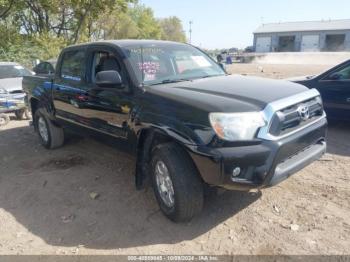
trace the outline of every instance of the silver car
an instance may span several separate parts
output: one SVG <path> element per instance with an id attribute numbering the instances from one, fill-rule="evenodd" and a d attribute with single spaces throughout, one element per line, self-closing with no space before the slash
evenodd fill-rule
<path id="1" fill-rule="evenodd" d="M 22 80 L 23 76 L 27 76 L 34 75 L 34 73 L 19 64 L 11 62 L 0 62 L 0 113 L 6 113 L 15 112 L 17 119 L 24 119 L 24 117 L 28 118 L 28 110 L 25 109 L 24 102 L 25 94 L 22 88 Z"/>

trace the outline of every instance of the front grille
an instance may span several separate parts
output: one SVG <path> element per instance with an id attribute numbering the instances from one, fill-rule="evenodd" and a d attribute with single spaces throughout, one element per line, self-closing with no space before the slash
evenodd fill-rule
<path id="1" fill-rule="evenodd" d="M 274 115 L 270 126 L 269 133 L 274 136 L 279 136 L 284 135 L 294 130 L 306 125 L 311 122 L 315 120 L 323 115 L 323 108 L 322 101 L 320 97 L 316 97 L 293 105 L 278 111 Z"/>

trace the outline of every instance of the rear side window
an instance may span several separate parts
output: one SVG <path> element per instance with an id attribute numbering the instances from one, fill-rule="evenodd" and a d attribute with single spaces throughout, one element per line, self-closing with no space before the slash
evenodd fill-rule
<path id="1" fill-rule="evenodd" d="M 85 58 L 85 52 L 83 51 L 67 51 L 63 56 L 61 68 L 61 77 L 65 79 L 76 81 L 81 81 L 82 75 L 83 75 Z"/>

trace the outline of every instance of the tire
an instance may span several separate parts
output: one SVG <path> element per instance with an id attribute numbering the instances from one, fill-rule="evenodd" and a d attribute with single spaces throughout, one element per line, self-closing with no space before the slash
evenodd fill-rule
<path id="1" fill-rule="evenodd" d="M 4 114 L 0 114 L 0 126 L 4 126 L 8 124 L 10 121 L 10 117 L 8 115 Z"/>
<path id="2" fill-rule="evenodd" d="M 184 150 L 179 146 L 173 143 L 167 143 L 156 146 L 152 152 L 151 171 L 152 182 L 155 195 L 160 208 L 164 215 L 174 222 L 187 222 L 202 211 L 204 198 L 203 193 L 203 184 L 196 169 L 193 162 Z M 163 183 L 156 180 L 158 176 L 163 177 L 163 175 L 159 175 L 158 167 L 161 170 L 167 170 L 169 179 L 163 179 Z M 168 187 L 162 185 L 169 185 L 170 183 L 173 190 L 168 190 L 171 194 L 164 194 L 163 189 Z M 173 194 L 173 203 L 170 199 L 163 200 L 168 197 Z"/>
<path id="3" fill-rule="evenodd" d="M 54 149 L 62 146 L 64 142 L 64 133 L 63 128 L 57 126 L 52 123 L 52 122 L 47 116 L 45 109 L 41 108 L 39 108 L 35 113 L 34 118 L 34 122 L 35 130 L 37 131 L 39 138 L 40 141 L 43 146 L 48 149 Z"/>
<path id="4" fill-rule="evenodd" d="M 15 113 L 17 120 L 19 120 L 30 119 L 29 112 L 30 111 L 26 108 L 22 109 L 20 109 L 15 111 Z"/>

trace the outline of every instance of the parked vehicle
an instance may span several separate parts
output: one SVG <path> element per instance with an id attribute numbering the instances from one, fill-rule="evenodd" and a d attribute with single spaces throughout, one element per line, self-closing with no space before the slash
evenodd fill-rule
<path id="1" fill-rule="evenodd" d="M 203 204 L 203 190 L 206 185 L 235 190 L 246 190 L 271 186 L 280 182 L 320 157 L 326 150 L 326 120 L 319 92 L 290 82 L 227 75 L 223 69 L 203 52 L 190 45 L 163 41 L 128 40 L 98 42 L 68 47 L 61 52 L 54 77 L 29 76 L 22 80 L 34 118 L 34 126 L 44 147 L 51 149 L 62 146 L 64 142 L 64 128 L 77 131 L 81 134 L 91 133 L 118 141 L 121 148 L 135 157 L 135 179 L 137 188 L 141 188 L 151 181 L 161 210 L 167 217 L 176 222 L 189 220 L 201 211 Z"/>
<path id="2" fill-rule="evenodd" d="M 309 76 L 291 79 L 291 80 L 295 82 L 306 86 L 309 88 L 313 88 L 317 89 L 320 93 L 322 97 L 324 105 L 325 110 L 327 114 L 328 118 L 332 119 L 345 120 L 350 120 L 350 60 L 347 61 L 336 66 L 319 75 L 315 76 Z"/>
<path id="3" fill-rule="evenodd" d="M 244 52 L 249 53 L 251 53 L 255 51 L 254 48 L 254 46 L 249 46 L 245 48 L 244 51 Z"/>
<path id="4" fill-rule="evenodd" d="M 29 113 L 24 101 L 24 95 L 12 95 L 4 96 L 0 95 L 0 126 L 2 126 L 6 125 L 10 121 L 10 117 L 6 114 L 11 113 L 15 112 L 17 119 L 22 120 L 25 116 L 28 120 L 29 116 Z"/>
<path id="5" fill-rule="evenodd" d="M 26 106 L 24 102 L 25 94 L 22 88 L 22 80 L 23 76 L 33 75 L 34 73 L 20 65 L 16 63 L 8 62 L 0 62 L 0 113 L 15 113 L 17 119 L 21 120 L 29 117 L 28 111 Z"/>

